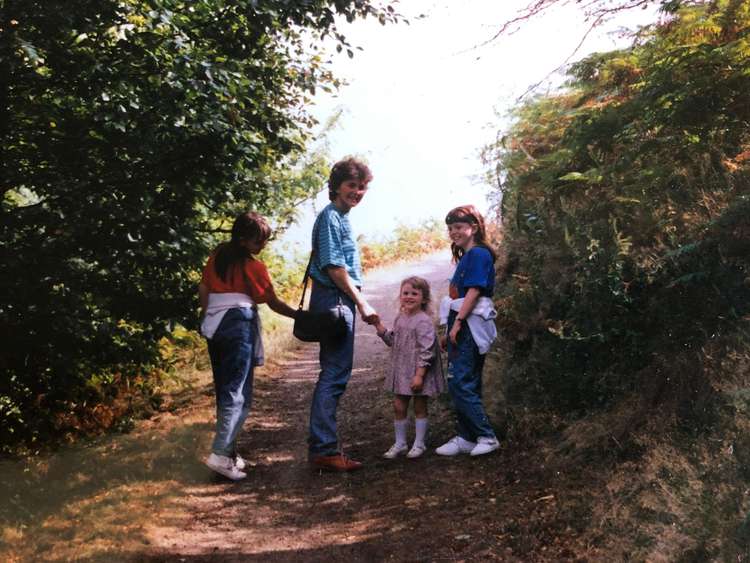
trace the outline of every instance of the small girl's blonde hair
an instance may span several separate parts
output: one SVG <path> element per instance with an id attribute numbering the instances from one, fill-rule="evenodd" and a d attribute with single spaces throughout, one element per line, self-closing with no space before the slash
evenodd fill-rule
<path id="1" fill-rule="evenodd" d="M 431 312 L 431 292 L 429 282 L 424 278 L 417 276 L 411 276 L 401 281 L 400 289 L 407 283 L 417 290 L 421 291 L 423 297 L 423 301 L 420 307 L 422 311 Z"/>

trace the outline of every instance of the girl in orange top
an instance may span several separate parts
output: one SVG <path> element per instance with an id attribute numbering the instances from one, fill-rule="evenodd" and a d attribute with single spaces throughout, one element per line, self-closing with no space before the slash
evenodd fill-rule
<path id="1" fill-rule="evenodd" d="M 207 338 L 217 401 L 217 418 L 215 438 L 206 464 L 216 472 L 233 480 L 245 478 L 245 461 L 236 453 L 236 439 L 249 412 L 252 396 L 253 368 L 263 362 L 257 304 L 266 303 L 273 311 L 288 317 L 294 317 L 297 311 L 277 297 L 265 265 L 253 257 L 263 249 L 271 234 L 271 230 L 264 217 L 252 211 L 237 216 L 232 228 L 231 240 L 218 246 L 207 262 L 199 287 L 199 295 L 203 318 L 201 332 Z"/>

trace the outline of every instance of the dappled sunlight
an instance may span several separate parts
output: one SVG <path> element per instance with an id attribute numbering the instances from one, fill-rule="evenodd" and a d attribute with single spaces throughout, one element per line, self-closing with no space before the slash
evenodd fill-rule
<path id="1" fill-rule="evenodd" d="M 147 530 L 157 518 L 167 521 L 176 517 L 175 498 L 186 485 L 207 481 L 211 473 L 200 461 L 212 432 L 211 397 L 204 393 L 196 397 L 194 392 L 192 399 L 196 408 L 177 414 L 164 412 L 138 424 L 137 429 L 127 435 L 105 436 L 95 441 L 62 448 L 52 455 L 33 457 L 20 461 L 0 461 L 0 493 L 9 501 L 0 504 L 0 521 L 4 543 L 0 556 L 4 560 L 36 560 L 67 561 L 75 559 L 106 559 L 116 553 L 119 560 L 124 554 L 141 552 L 149 546 Z M 204 374 L 196 382 L 199 388 L 208 382 Z"/>
<path id="2" fill-rule="evenodd" d="M 149 545 L 145 529 L 151 526 L 155 515 L 169 519 L 172 512 L 172 497 L 186 484 L 205 480 L 209 471 L 199 463 L 197 444 L 206 442 L 211 427 L 204 423 L 186 422 L 161 436 L 140 434 L 114 437 L 110 443 L 71 447 L 44 461 L 4 462 L 0 465 L 0 480 L 10 502 L 3 504 L 1 510 L 5 560 L 53 560 L 94 559 L 105 558 L 108 553 L 120 554 L 141 551 Z"/>
<path id="3" fill-rule="evenodd" d="M 280 361 L 276 364 L 283 369 L 288 369 L 290 366 L 293 367 L 303 366 L 308 367 L 318 367 L 318 359 L 296 359 L 292 360 L 286 360 Z"/>
<path id="4" fill-rule="evenodd" d="M 279 452 L 275 452 L 269 455 L 265 455 L 259 463 L 263 462 L 267 462 L 269 464 L 273 464 L 281 462 L 291 462 L 297 459 L 292 453 Z"/>
<path id="5" fill-rule="evenodd" d="M 325 500 L 320 503 L 322 505 L 328 505 L 342 503 L 346 502 L 351 500 L 351 497 L 346 495 L 338 495 L 331 498 Z"/>
<path id="6" fill-rule="evenodd" d="M 287 427 L 285 423 L 278 421 L 272 421 L 267 420 L 256 423 L 257 427 L 267 429 L 281 429 Z"/>

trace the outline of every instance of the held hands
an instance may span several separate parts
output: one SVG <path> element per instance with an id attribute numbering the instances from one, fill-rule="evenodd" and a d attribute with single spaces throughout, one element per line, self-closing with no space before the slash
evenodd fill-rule
<path id="1" fill-rule="evenodd" d="M 364 317 L 363 318 L 364 322 L 365 322 L 370 325 L 374 325 L 380 322 L 380 318 L 377 313 Z"/>
<path id="2" fill-rule="evenodd" d="M 367 302 L 362 302 L 358 307 L 362 320 L 366 323 L 372 325 L 376 324 L 380 322 L 380 318 L 375 309 L 370 306 Z"/>
<path id="3" fill-rule="evenodd" d="M 441 350 L 445 352 L 447 349 L 447 339 L 448 339 L 447 335 L 443 334 L 439 336 L 439 343 Z"/>

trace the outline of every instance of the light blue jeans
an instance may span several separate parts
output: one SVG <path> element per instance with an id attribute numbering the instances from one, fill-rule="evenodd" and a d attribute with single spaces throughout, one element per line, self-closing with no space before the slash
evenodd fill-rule
<path id="1" fill-rule="evenodd" d="M 335 307 L 341 297 L 348 328 L 346 335 L 337 342 L 321 341 L 319 358 L 321 370 L 313 395 L 310 414 L 309 453 L 310 457 L 334 455 L 339 451 L 338 443 L 336 413 L 339 400 L 345 390 L 352 373 L 354 344 L 355 306 L 352 300 L 337 289 L 324 286 L 320 284 L 314 284 L 311 294 L 310 310 L 318 312 Z"/>
<path id="2" fill-rule="evenodd" d="M 482 373 L 485 359 L 485 355 L 480 354 L 478 347 L 473 338 L 467 324 L 463 323 L 458 333 L 455 346 L 448 338 L 448 373 L 447 377 L 448 389 L 455 409 L 457 434 L 462 438 L 471 442 L 476 442 L 479 437 L 494 438 L 495 434 L 482 404 Z M 448 333 L 451 329 L 457 312 L 451 311 L 448 321 Z"/>
<path id="3" fill-rule="evenodd" d="M 213 337 L 208 340 L 208 349 L 212 367 L 216 398 L 216 432 L 212 447 L 213 453 L 224 456 L 233 456 L 235 452 L 235 441 L 249 413 L 252 399 L 253 375 L 253 346 L 257 323 L 252 310 L 245 308 L 235 308 L 227 311 Z"/>

